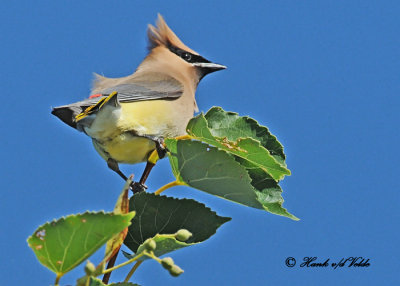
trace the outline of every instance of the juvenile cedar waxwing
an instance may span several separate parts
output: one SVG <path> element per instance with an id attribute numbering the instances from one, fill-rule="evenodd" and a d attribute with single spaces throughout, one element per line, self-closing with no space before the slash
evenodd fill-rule
<path id="1" fill-rule="evenodd" d="M 158 15 L 157 26 L 148 25 L 149 53 L 133 74 L 125 77 L 117 78 L 108 78 L 95 74 L 91 95 L 88 99 L 75 103 L 54 108 L 51 113 L 56 116 L 71 127 L 83 132 L 90 137 L 96 150 L 106 161 L 110 168 L 126 180 L 126 176 L 119 170 L 118 163 L 133 164 L 146 161 L 153 150 L 157 149 L 159 156 L 162 157 L 162 146 L 163 138 L 170 137 L 175 137 L 186 134 L 186 127 L 188 122 L 198 110 L 195 98 L 195 91 L 200 80 L 207 74 L 226 68 L 225 66 L 210 62 L 185 45 L 181 41 L 167 25 L 162 16 Z M 149 171 L 154 164 L 148 164 L 141 180 L 146 179 Z M 139 184 L 139 191 L 145 186 Z"/>

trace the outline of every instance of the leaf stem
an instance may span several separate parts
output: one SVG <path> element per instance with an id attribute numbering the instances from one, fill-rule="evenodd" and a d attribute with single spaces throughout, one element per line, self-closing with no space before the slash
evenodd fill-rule
<path id="1" fill-rule="evenodd" d="M 147 256 L 155 260 L 159 263 L 161 264 L 161 259 L 154 255 L 154 252 L 150 252 L 144 251 L 143 252 L 134 258 L 111 269 L 111 271 L 120 267 L 124 266 L 129 263 L 134 261 L 143 256 Z M 137 269 L 143 262 L 143 260 L 139 260 L 141 261 L 137 261 L 130 271 L 126 277 L 123 282 L 128 282 L 134 273 Z M 175 235 L 171 235 L 172 238 Z M 106 272 L 108 270 L 107 268 Z"/>
<path id="2" fill-rule="evenodd" d="M 141 264 L 144 261 L 137 261 L 128 274 L 123 282 L 128 282 L 134 273 Z"/>
<path id="3" fill-rule="evenodd" d="M 59 282 L 62 275 L 58 274 L 57 275 L 55 281 L 55 286 L 59 286 Z"/>
<path id="4" fill-rule="evenodd" d="M 173 138 L 175 139 L 178 140 L 188 140 L 193 139 L 193 137 L 187 134 L 183 135 Z"/>
<path id="5" fill-rule="evenodd" d="M 143 253 L 147 256 L 155 260 L 159 263 L 161 264 L 161 259 L 154 255 L 154 252 L 151 252 L 149 253 L 145 251 Z"/>
<path id="6" fill-rule="evenodd" d="M 105 274 L 122 267 L 131 263 L 141 258 L 141 257 L 145 255 L 145 253 L 143 252 L 133 258 L 125 262 L 111 268 L 109 268 L 103 271 L 103 274 Z"/>
<path id="7" fill-rule="evenodd" d="M 157 195 L 161 194 L 161 193 L 167 189 L 168 189 L 175 186 L 183 185 L 185 184 L 177 181 L 172 181 L 174 182 L 171 182 L 159 188 L 154 194 Z"/>

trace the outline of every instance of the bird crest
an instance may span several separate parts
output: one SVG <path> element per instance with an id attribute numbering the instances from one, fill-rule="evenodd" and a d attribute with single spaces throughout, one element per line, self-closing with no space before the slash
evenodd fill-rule
<path id="1" fill-rule="evenodd" d="M 185 45 L 168 26 L 165 21 L 163 17 L 158 13 L 158 18 L 156 23 L 156 27 L 150 24 L 148 25 L 148 29 L 147 34 L 148 32 L 149 45 L 148 47 L 149 51 L 159 46 L 163 46 L 167 48 L 171 45 L 197 55 L 197 53 Z"/>

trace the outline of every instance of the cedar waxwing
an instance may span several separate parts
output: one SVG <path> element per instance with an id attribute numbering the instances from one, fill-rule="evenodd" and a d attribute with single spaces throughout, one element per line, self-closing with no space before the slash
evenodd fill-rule
<path id="1" fill-rule="evenodd" d="M 133 74 L 125 77 L 117 78 L 108 78 L 95 74 L 95 78 L 89 99 L 67 105 L 54 108 L 51 113 L 70 126 L 90 136 L 97 152 L 106 160 L 109 167 L 126 180 L 125 175 L 119 170 L 118 163 L 133 164 L 146 161 L 150 153 L 157 148 L 161 157 L 163 137 L 175 137 L 186 134 L 186 127 L 188 122 L 198 110 L 195 98 L 195 91 L 200 80 L 207 74 L 226 68 L 225 66 L 210 62 L 185 45 L 181 41 L 167 25 L 162 16 L 158 15 L 157 27 L 148 25 L 149 53 Z"/>

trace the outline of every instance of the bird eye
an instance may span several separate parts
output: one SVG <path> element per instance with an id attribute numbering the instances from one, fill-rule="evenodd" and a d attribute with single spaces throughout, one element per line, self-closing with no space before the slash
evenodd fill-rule
<path id="1" fill-rule="evenodd" d="M 184 52 L 181 57 L 186 61 L 190 61 L 192 57 L 192 55 L 190 53 Z"/>

